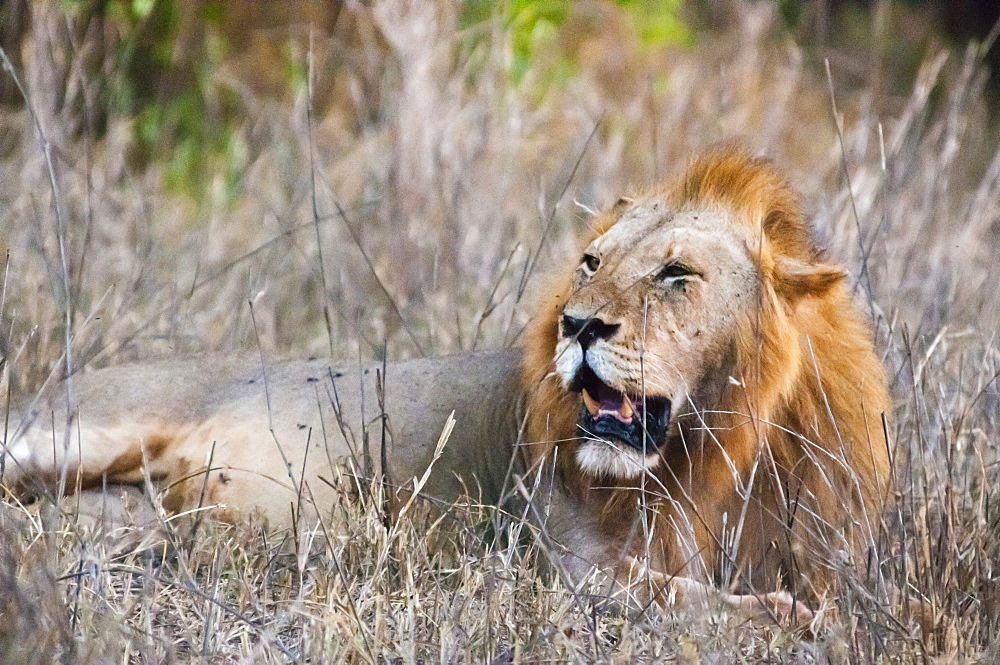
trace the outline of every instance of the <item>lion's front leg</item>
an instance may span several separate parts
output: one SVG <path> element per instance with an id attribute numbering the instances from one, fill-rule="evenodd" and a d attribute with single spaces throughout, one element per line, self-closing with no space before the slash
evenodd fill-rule
<path id="1" fill-rule="evenodd" d="M 648 569 L 637 560 L 632 561 L 626 583 L 619 579 L 617 585 L 620 593 L 625 594 L 632 600 L 631 604 L 644 599 L 680 609 L 702 609 L 713 606 L 728 611 L 739 618 L 763 624 L 778 623 L 784 625 L 805 625 L 813 621 L 815 615 L 804 603 L 795 600 L 789 592 L 782 591 L 759 594 L 742 594 L 730 593 L 709 584 L 684 576 L 670 576 Z"/>
<path id="2" fill-rule="evenodd" d="M 696 603 L 714 603 L 732 611 L 739 617 L 760 623 L 776 622 L 783 624 L 804 625 L 814 620 L 814 614 L 804 603 L 797 601 L 786 591 L 772 592 L 764 594 L 733 594 L 690 578 L 682 577 L 668 577 L 658 574 L 654 574 L 661 579 L 662 587 L 677 606 L 686 607 Z"/>

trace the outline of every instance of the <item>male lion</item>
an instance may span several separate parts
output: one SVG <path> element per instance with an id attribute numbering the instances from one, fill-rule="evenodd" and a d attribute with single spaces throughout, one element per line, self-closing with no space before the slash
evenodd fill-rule
<path id="1" fill-rule="evenodd" d="M 599 215 L 578 260 L 567 265 L 541 296 L 521 351 L 508 350 L 386 364 L 318 360 L 265 362 L 261 359 L 209 356 L 104 369 L 75 378 L 29 408 L 7 447 L 5 470 L 11 487 L 34 482 L 73 489 L 151 482 L 169 512 L 213 505 L 224 519 L 255 509 L 279 527 L 304 514 L 321 516 L 341 497 L 342 485 L 331 481 L 346 462 L 379 475 L 384 461 L 389 478 L 405 485 L 434 463 L 421 492 L 448 501 L 469 490 L 492 502 L 511 490 L 532 501 L 537 525 L 557 556 L 554 566 L 575 582 L 600 569 L 608 591 L 633 606 L 657 598 L 708 595 L 747 615 L 810 613 L 780 588 L 815 599 L 831 588 L 834 569 L 871 548 L 890 474 L 883 422 L 890 409 L 885 376 L 866 325 L 843 282 L 842 270 L 825 262 L 811 241 L 791 190 L 774 167 L 739 150 L 716 150 L 698 158 L 680 178 L 636 197 L 622 199 Z M 436 449 L 442 427 L 453 411 L 457 422 L 442 450 Z"/>

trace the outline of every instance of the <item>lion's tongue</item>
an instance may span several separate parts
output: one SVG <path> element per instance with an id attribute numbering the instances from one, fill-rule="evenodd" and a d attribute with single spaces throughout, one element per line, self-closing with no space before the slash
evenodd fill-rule
<path id="1" fill-rule="evenodd" d="M 616 391 L 607 386 L 598 387 L 596 399 L 585 388 L 582 392 L 583 400 L 588 411 L 594 419 L 606 416 L 612 416 L 626 424 L 631 423 L 634 410 L 630 400 L 623 394 Z"/>

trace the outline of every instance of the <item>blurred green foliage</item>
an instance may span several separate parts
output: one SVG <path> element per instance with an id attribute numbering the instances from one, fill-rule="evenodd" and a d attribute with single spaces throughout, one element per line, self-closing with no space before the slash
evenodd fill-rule
<path id="1" fill-rule="evenodd" d="M 554 48 L 560 27 L 565 23 L 568 11 L 568 2 L 556 0 L 511 0 L 508 4 L 508 24 L 510 31 L 510 41 L 513 57 L 511 74 L 515 83 L 521 83 L 537 54 L 546 49 Z M 571 74 L 571 64 L 562 59 L 554 65 L 561 71 L 552 71 L 553 78 L 563 78 Z"/>
<path id="2" fill-rule="evenodd" d="M 220 85 L 219 69 L 234 52 L 227 35 L 232 35 L 232 3 L 176 0 L 63 0 L 62 6 L 67 13 L 99 15 L 108 39 L 104 70 L 95 78 L 107 116 L 130 119 L 134 141 L 127 157 L 131 166 L 140 170 L 154 164 L 163 169 L 166 186 L 173 191 L 190 194 L 195 200 L 233 201 L 241 191 L 242 175 L 252 157 L 244 136 L 246 105 L 232 86 Z M 581 64 L 575 58 L 571 23 L 595 8 L 611 12 L 616 19 L 624 17 L 635 38 L 626 46 L 637 51 L 664 46 L 687 46 L 694 42 L 694 29 L 684 21 L 685 0 L 611 0 L 586 6 L 569 0 L 469 0 L 461 4 L 459 19 L 462 28 L 478 28 L 499 20 L 511 53 L 507 73 L 510 85 L 539 98 L 552 86 L 563 86 L 576 76 Z M 288 90 L 298 90 L 305 85 L 305 63 L 289 60 L 275 64 Z M 470 40 L 488 39 L 488 30 L 469 29 Z M 591 37 L 602 29 L 600 18 L 587 24 Z"/>
<path id="3" fill-rule="evenodd" d="M 523 83 L 528 72 L 534 70 L 543 85 L 564 83 L 576 73 L 576 64 L 560 48 L 559 37 L 573 9 L 573 0 L 509 0 L 499 3 L 488 0 L 470 0 L 463 4 L 461 19 L 462 27 L 467 27 L 490 20 L 500 20 L 508 33 L 511 52 L 510 78 L 513 85 L 518 86 Z M 688 46 L 694 43 L 694 32 L 683 18 L 684 0 L 615 0 L 614 4 L 623 10 L 633 24 L 640 47 L 673 46 Z"/>
<path id="4" fill-rule="evenodd" d="M 785 24 L 793 27 L 798 25 L 802 18 L 806 4 L 800 0 L 776 0 L 776 4 L 779 12 Z"/>
<path id="5" fill-rule="evenodd" d="M 104 4 L 104 20 L 120 36 L 112 44 L 110 77 L 102 77 L 102 91 L 108 109 L 112 114 L 133 119 L 134 146 L 128 157 L 134 167 L 142 168 L 154 162 L 163 166 L 167 188 L 174 191 L 187 193 L 200 202 L 209 194 L 226 202 L 233 200 L 240 190 L 241 175 L 246 165 L 247 149 L 236 130 L 243 111 L 240 100 L 233 91 L 215 84 L 213 77 L 229 49 L 222 28 L 225 17 L 223 3 L 203 3 L 198 6 L 196 20 L 184 22 L 180 0 L 110 0 Z"/>
<path id="6" fill-rule="evenodd" d="M 667 45 L 682 46 L 691 46 L 694 42 L 694 31 L 683 19 L 682 14 L 685 4 L 684 0 L 616 0 L 616 3 L 627 10 L 635 26 L 641 45 L 647 47 Z"/>

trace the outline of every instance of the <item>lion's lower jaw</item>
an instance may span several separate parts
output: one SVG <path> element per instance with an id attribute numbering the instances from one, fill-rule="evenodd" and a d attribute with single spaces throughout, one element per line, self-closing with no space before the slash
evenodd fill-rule
<path id="1" fill-rule="evenodd" d="M 594 476 L 609 476 L 616 479 L 623 480 L 635 479 L 654 468 L 660 462 L 660 457 L 656 454 L 644 455 L 638 451 L 612 442 L 599 440 L 582 440 L 577 448 L 576 453 L 577 462 L 583 471 Z"/>

